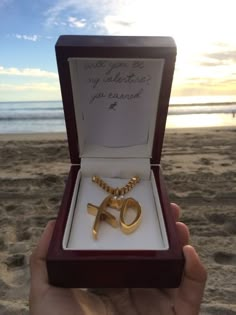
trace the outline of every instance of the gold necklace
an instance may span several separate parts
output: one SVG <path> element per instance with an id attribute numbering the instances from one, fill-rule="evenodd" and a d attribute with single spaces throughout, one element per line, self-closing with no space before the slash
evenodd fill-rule
<path id="1" fill-rule="evenodd" d="M 132 188 L 133 189 L 136 184 L 139 183 L 140 179 L 139 177 L 132 177 L 125 186 L 124 186 L 120 188 L 114 188 L 110 186 L 99 177 L 97 176 L 93 176 L 92 178 L 92 182 L 96 183 L 99 186 L 105 191 L 112 195 L 117 196 L 122 196 L 129 192 Z"/>
<path id="2" fill-rule="evenodd" d="M 141 207 L 139 203 L 133 198 L 124 198 L 124 195 L 134 188 L 135 185 L 140 181 L 139 177 L 132 177 L 124 187 L 118 188 L 114 188 L 110 186 L 99 177 L 94 175 L 92 178 L 92 182 L 96 183 L 100 187 L 109 194 L 102 202 L 99 207 L 88 202 L 87 209 L 88 213 L 92 214 L 96 216 L 95 221 L 93 227 L 93 238 L 97 240 L 99 226 L 101 221 L 105 221 L 115 228 L 119 226 L 119 224 L 116 219 L 117 218 L 107 211 L 108 207 L 116 209 L 120 211 L 120 225 L 121 229 L 125 234 L 129 234 L 133 232 L 137 229 L 141 222 Z M 133 208 L 136 212 L 136 216 L 134 220 L 129 224 L 125 224 L 125 216 L 129 208 Z"/>

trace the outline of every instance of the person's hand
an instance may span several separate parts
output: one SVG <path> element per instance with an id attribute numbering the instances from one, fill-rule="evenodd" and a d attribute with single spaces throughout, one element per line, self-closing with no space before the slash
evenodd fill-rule
<path id="1" fill-rule="evenodd" d="M 48 248 L 54 227 L 54 221 L 49 222 L 38 244 L 31 257 L 30 263 L 31 275 L 31 285 L 29 301 L 30 311 L 30 315 L 91 315 L 102 314 L 120 315 L 124 314 L 131 315 L 138 314 L 181 315 L 198 315 L 207 277 L 206 271 L 193 247 L 187 245 L 189 240 L 189 235 L 188 228 L 183 223 L 178 222 L 180 211 L 178 205 L 172 204 L 172 209 L 176 222 L 178 233 L 183 246 L 183 250 L 186 261 L 182 283 L 178 289 L 139 289 L 135 288 L 131 289 L 103 289 L 100 295 L 92 293 L 88 291 L 79 289 L 66 289 L 51 286 L 48 282 L 47 270 L 45 261 Z"/>

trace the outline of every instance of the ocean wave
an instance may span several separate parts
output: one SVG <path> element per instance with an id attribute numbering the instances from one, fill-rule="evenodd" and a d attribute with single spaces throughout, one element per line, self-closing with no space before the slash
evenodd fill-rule
<path id="1" fill-rule="evenodd" d="M 45 120 L 64 119 L 64 113 L 61 111 L 62 112 L 54 113 L 55 112 L 51 113 L 47 112 L 43 113 L 31 113 L 33 112 L 27 113 L 18 113 L 20 112 L 14 113 L 15 112 L 7 113 L 1 113 L 0 111 L 0 121 L 6 120 L 10 121 L 9 120 Z"/>
<path id="2" fill-rule="evenodd" d="M 182 115 L 201 114 L 236 114 L 236 105 L 232 105 L 232 106 L 208 106 L 183 106 L 178 106 L 174 107 L 170 106 L 169 109 L 168 114 L 171 115 Z"/>
<path id="3" fill-rule="evenodd" d="M 42 107 L 29 107 L 23 108 L 25 107 L 21 108 L 18 107 L 14 108 L 15 107 L 9 108 L 5 107 L 4 109 L 4 107 L 0 107 L 0 112 L 4 110 L 8 110 L 13 112 L 14 111 L 20 112 L 23 111 L 23 112 L 26 111 L 60 111 L 63 109 L 60 107 L 44 107 L 40 106 Z"/>

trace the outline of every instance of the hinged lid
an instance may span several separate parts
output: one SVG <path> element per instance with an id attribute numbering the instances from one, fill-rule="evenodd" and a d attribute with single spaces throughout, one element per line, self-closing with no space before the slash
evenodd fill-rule
<path id="1" fill-rule="evenodd" d="M 57 60 L 68 138 L 71 160 L 72 164 L 80 164 L 80 157 L 87 158 L 150 158 L 152 164 L 159 164 L 160 161 L 173 74 L 176 55 L 176 47 L 173 39 L 169 37 L 78 36 L 60 36 L 56 45 Z"/>

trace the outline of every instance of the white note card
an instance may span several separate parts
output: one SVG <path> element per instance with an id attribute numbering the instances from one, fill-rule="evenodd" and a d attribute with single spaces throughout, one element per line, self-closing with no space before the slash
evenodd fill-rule
<path id="1" fill-rule="evenodd" d="M 151 126 L 156 122 L 155 118 L 157 112 L 157 108 L 164 64 L 164 59 L 118 59 L 70 58 L 69 61 L 71 74 L 76 116 L 79 121 L 83 120 L 83 131 L 85 142 L 94 145 L 100 145 L 108 147 L 123 147 L 139 145 L 147 143 Z"/>

